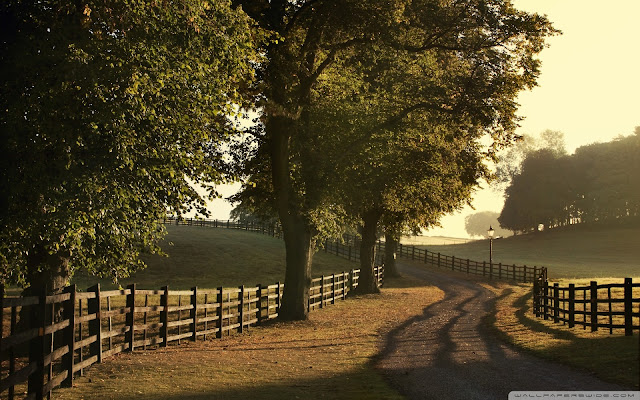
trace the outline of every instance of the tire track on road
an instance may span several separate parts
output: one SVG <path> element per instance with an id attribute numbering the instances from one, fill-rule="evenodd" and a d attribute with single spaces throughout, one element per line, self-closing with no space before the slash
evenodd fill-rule
<path id="1" fill-rule="evenodd" d="M 433 271 L 418 268 L 398 262 L 399 271 L 404 275 L 420 279 L 440 288 L 445 294 L 444 299 L 424 309 L 422 315 L 413 318 L 392 331 L 387 337 L 386 343 L 376 365 L 379 369 L 399 391 L 410 399 L 507 399 L 509 391 L 536 390 L 634 390 L 604 382 L 585 372 L 536 358 L 501 342 L 491 334 L 483 324 L 482 319 L 491 309 L 496 295 L 474 282 Z"/>

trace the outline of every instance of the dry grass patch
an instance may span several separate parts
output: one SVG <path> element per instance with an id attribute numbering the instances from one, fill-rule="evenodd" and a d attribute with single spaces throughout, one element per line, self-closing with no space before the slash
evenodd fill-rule
<path id="1" fill-rule="evenodd" d="M 639 383 L 638 377 L 639 371 L 638 359 L 639 355 L 638 336 L 625 337 L 623 332 L 612 335 L 605 328 L 594 333 L 577 326 L 569 330 L 568 326 L 537 318 L 532 314 L 531 285 L 511 285 L 504 283 L 484 284 L 482 285 L 493 291 L 498 296 L 493 313 L 486 319 L 487 324 L 500 336 L 508 342 L 537 356 L 589 371 L 603 380 L 637 388 Z"/>
<path id="2" fill-rule="evenodd" d="M 374 369 L 372 359 L 379 351 L 384 342 L 384 337 L 389 331 L 418 314 L 427 306 L 442 299 L 443 294 L 437 287 L 415 286 L 415 282 L 400 279 L 388 282 L 380 295 L 363 296 L 339 302 L 322 310 L 312 312 L 308 321 L 289 323 L 275 323 L 250 330 L 247 334 L 159 349 L 121 354 L 89 369 L 85 377 L 76 379 L 76 388 L 56 390 L 55 397 L 59 399 L 175 399 L 246 398 L 250 397 L 271 398 L 394 399 L 401 398 Z"/>

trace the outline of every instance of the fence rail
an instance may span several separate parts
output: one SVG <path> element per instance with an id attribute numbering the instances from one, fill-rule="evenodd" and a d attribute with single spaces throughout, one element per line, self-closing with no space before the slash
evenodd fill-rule
<path id="1" fill-rule="evenodd" d="M 4 297 L 4 287 L 0 287 L 0 394 L 9 399 L 15 399 L 19 392 L 23 399 L 41 399 L 45 396 L 50 397 L 51 390 L 61 385 L 71 386 L 74 378 L 86 368 L 118 353 L 153 346 L 165 346 L 185 340 L 195 341 L 210 338 L 220 338 L 233 332 L 241 332 L 278 316 L 284 285 L 278 282 L 267 286 L 203 289 L 194 287 L 190 290 L 171 290 L 166 286 L 158 290 L 138 289 L 134 283 L 123 290 L 102 291 L 98 283 L 84 292 L 77 292 L 75 284 L 66 288 L 63 294 L 51 296 L 19 297 Z M 359 269 L 313 279 L 309 294 L 308 311 L 322 308 L 344 298 L 358 285 Z M 378 284 L 382 284 L 384 273 L 382 267 L 375 267 L 375 274 Z"/>
<path id="2" fill-rule="evenodd" d="M 640 312 L 634 312 L 640 302 L 640 283 L 633 283 L 632 278 L 625 278 L 623 283 L 599 284 L 595 281 L 591 281 L 589 285 L 579 286 L 573 283 L 561 287 L 558 282 L 551 285 L 547 280 L 542 278 L 533 284 L 533 313 L 537 317 L 566 325 L 571 329 L 578 325 L 595 332 L 600 328 L 609 329 L 609 334 L 617 330 L 624 330 L 626 336 L 631 336 L 634 329 L 640 329 Z M 637 323 L 633 324 L 635 318 Z"/>
<path id="3" fill-rule="evenodd" d="M 399 244 L 396 252 L 399 257 L 420 261 L 431 266 L 483 277 L 490 279 L 511 280 L 524 283 L 532 283 L 541 275 L 547 276 L 547 267 L 494 263 L 464 259 L 432 252 L 420 247 Z M 184 219 L 166 218 L 162 222 L 167 224 L 235 229 L 262 233 L 282 239 L 282 230 L 278 223 L 270 224 L 224 220 L 198 219 Z M 359 250 L 359 239 L 352 235 L 344 235 L 342 241 L 328 240 L 324 242 L 324 251 L 353 261 L 359 261 L 360 257 Z M 384 243 L 379 240 L 376 244 L 378 257 L 384 253 Z M 379 257 L 377 263 L 382 262 Z"/>

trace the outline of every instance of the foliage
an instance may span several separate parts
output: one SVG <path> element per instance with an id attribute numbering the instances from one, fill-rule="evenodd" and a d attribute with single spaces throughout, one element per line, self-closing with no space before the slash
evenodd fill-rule
<path id="1" fill-rule="evenodd" d="M 261 27 L 275 32 L 278 38 L 264 49 L 268 62 L 259 65 L 263 129 L 256 154 L 268 159 L 271 182 L 269 193 L 283 226 L 287 248 L 287 279 L 297 280 L 295 285 L 287 283 L 288 290 L 300 290 L 290 298 L 286 292 L 283 301 L 284 315 L 294 308 L 291 318 L 304 318 L 305 282 L 309 276 L 313 238 L 324 230 L 341 224 L 332 222 L 355 216 L 351 204 L 366 209 L 380 197 L 367 195 L 376 191 L 362 192 L 359 198 L 340 195 L 359 190 L 352 183 L 369 187 L 377 185 L 376 173 L 388 177 L 401 152 L 384 150 L 385 143 L 404 145 L 404 153 L 435 143 L 423 156 L 432 165 L 433 193 L 425 203 L 434 202 L 436 211 L 451 206 L 439 204 L 450 188 L 457 199 L 470 195 L 461 186 L 441 184 L 439 174 L 464 175 L 464 182 L 471 181 L 483 174 L 481 160 L 493 158 L 497 149 L 513 141 L 517 119 L 515 99 L 519 91 L 535 85 L 539 63 L 535 56 L 543 48 L 545 38 L 556 32 L 545 17 L 518 11 L 508 2 L 500 0 L 447 3 L 435 0 L 342 1 L 339 5 L 331 1 L 264 1 L 236 0 Z M 401 209 L 416 197 L 403 195 L 410 188 L 417 189 L 409 179 L 394 187 L 395 182 L 387 182 L 392 191 L 384 193 Z M 478 144 L 481 137 L 491 137 L 489 148 L 483 148 Z M 461 160 L 448 166 L 450 152 Z M 430 187 L 429 179 L 424 179 L 420 190 Z M 432 214 L 420 212 L 420 218 L 431 219 Z M 411 165 L 409 161 L 394 168 L 400 169 Z M 346 188 L 338 186 L 344 175 Z"/>
<path id="2" fill-rule="evenodd" d="M 495 177 L 493 181 L 493 188 L 498 191 L 504 191 L 516 175 L 520 174 L 522 170 L 522 164 L 529 154 L 544 149 L 548 150 L 557 157 L 563 156 L 567 154 L 564 139 L 564 134 L 558 131 L 544 130 L 538 137 L 530 135 L 522 135 L 515 144 L 504 151 L 499 153 Z"/>
<path id="3" fill-rule="evenodd" d="M 548 227 L 590 222 L 619 220 L 640 215 L 640 129 L 636 128 L 636 134 L 625 137 L 620 137 L 610 142 L 593 144 L 578 148 L 573 155 L 562 155 L 549 149 L 545 149 L 529 153 L 522 164 L 520 173 L 514 176 L 506 192 L 506 201 L 499 220 L 502 226 L 509 229 L 523 231 L 534 230 L 541 223 Z"/>
<path id="4" fill-rule="evenodd" d="M 474 236 L 486 237 L 489 226 L 494 228 L 496 237 L 502 237 L 511 235 L 509 231 L 501 228 L 498 221 L 499 213 L 488 211 L 481 212 L 476 212 L 465 217 L 465 230 L 469 235 Z"/>
<path id="5" fill-rule="evenodd" d="M 2 280 L 6 283 L 33 284 L 36 276 L 57 268 L 65 278 L 81 268 L 93 274 L 121 278 L 142 265 L 137 256 L 142 251 L 158 251 L 156 243 L 164 230 L 155 222 L 168 211 L 179 214 L 193 208 L 204 213 L 204 203 L 190 183 L 207 185 L 210 194 L 216 194 L 210 183 L 222 181 L 226 170 L 218 145 L 234 131 L 228 117 L 250 103 L 244 94 L 253 78 L 253 66 L 259 61 L 254 42 L 262 39 L 243 12 L 231 8 L 229 1 L 182 0 L 169 2 L 133 2 L 121 0 L 96 0 L 85 2 L 7 0 L 0 7 L 2 41 L 0 45 L 1 99 L 2 160 L 0 164 L 0 237 Z"/>

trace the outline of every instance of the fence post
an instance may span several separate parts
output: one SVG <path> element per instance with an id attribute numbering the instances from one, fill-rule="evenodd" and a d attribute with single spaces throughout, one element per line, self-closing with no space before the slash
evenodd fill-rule
<path id="1" fill-rule="evenodd" d="M 533 283 L 533 297 L 532 302 L 533 306 L 532 308 L 533 314 L 537 317 L 539 316 L 539 312 L 540 296 L 539 284 L 537 280 L 536 279 Z"/>
<path id="2" fill-rule="evenodd" d="M 164 291 L 163 292 L 160 298 L 160 301 L 162 308 L 160 312 L 160 324 L 161 322 L 160 331 L 160 336 L 162 339 L 161 347 L 167 347 L 168 343 L 168 314 L 169 316 L 168 308 L 169 300 L 168 302 L 169 295 L 169 291 L 168 286 L 164 286 L 160 289 Z"/>
<path id="3" fill-rule="evenodd" d="M 438 251 L 437 256 L 437 265 L 439 269 L 441 266 L 441 255 Z"/>
<path id="4" fill-rule="evenodd" d="M 624 306 L 625 328 L 625 336 L 633 336 L 632 311 L 633 302 L 632 291 L 632 278 L 625 278 L 624 285 Z"/>
<path id="5" fill-rule="evenodd" d="M 276 310 L 279 315 L 281 303 L 281 291 L 280 287 L 281 285 L 280 281 L 277 282 L 276 295 Z"/>
<path id="6" fill-rule="evenodd" d="M 129 328 L 128 332 L 125 333 L 125 342 L 129 344 L 129 350 L 131 353 L 134 349 L 134 343 L 135 333 L 134 329 L 135 325 L 135 298 L 136 284 L 134 283 L 127 286 L 127 289 L 130 290 L 130 294 L 126 298 L 126 307 L 130 310 L 126 315 L 126 323 Z"/>
<path id="7" fill-rule="evenodd" d="M 554 283 L 553 288 L 554 293 L 553 297 L 554 305 L 553 304 L 554 310 L 554 315 L 553 313 L 554 319 L 554 323 L 558 323 L 559 321 L 559 285 L 558 283 Z"/>
<path id="8" fill-rule="evenodd" d="M 513 279 L 515 281 L 517 281 L 516 269 L 517 269 L 515 264 L 514 263 L 512 267 Z"/>
<path id="9" fill-rule="evenodd" d="M 345 271 L 343 271 L 342 274 L 342 300 L 344 300 L 346 296 L 347 288 L 346 282 L 347 278 L 347 275 Z"/>
<path id="10" fill-rule="evenodd" d="M 544 320 L 548 320 L 549 314 L 549 289 L 548 282 L 545 278 L 543 284 L 543 291 L 544 295 L 543 300 L 543 316 Z"/>
<path id="11" fill-rule="evenodd" d="M 483 261 L 483 277 L 486 276 L 486 261 Z"/>
<path id="12" fill-rule="evenodd" d="M 320 308 L 323 308 L 324 306 L 324 283 L 325 277 L 323 274 L 321 277 L 320 293 L 321 297 Z"/>
<path id="13" fill-rule="evenodd" d="M 44 289 L 39 296 L 39 300 L 37 304 L 33 305 L 34 309 L 32 309 L 31 316 L 33 319 L 30 323 L 30 327 L 38 329 L 38 335 L 29 341 L 29 363 L 37 363 L 36 371 L 28 377 L 28 387 L 27 392 L 34 395 L 36 400 L 43 400 L 44 365 L 45 349 L 45 336 L 44 332 L 46 325 L 46 292 Z"/>
<path id="14" fill-rule="evenodd" d="M 351 269 L 349 275 L 349 292 L 350 292 L 354 290 L 353 284 L 354 286 L 354 269 Z"/>
<path id="15" fill-rule="evenodd" d="M 257 301 L 257 325 L 260 326 L 262 322 L 262 284 L 257 284 L 257 289 L 256 293 Z"/>
<path id="16" fill-rule="evenodd" d="M 197 287 L 192 288 L 193 293 L 191 297 L 191 304 L 192 308 L 190 311 L 190 319 L 192 319 L 191 327 L 192 337 L 192 341 L 197 341 L 197 307 L 198 303 L 197 302 L 197 298 L 198 294 Z"/>
<path id="17" fill-rule="evenodd" d="M 63 319 L 69 321 L 69 326 L 64 331 L 64 342 L 68 347 L 68 352 L 63 357 L 62 361 L 64 370 L 67 370 L 67 376 L 62 383 L 62 386 L 67 387 L 72 387 L 73 381 L 74 354 L 75 336 L 75 314 L 76 292 L 76 285 L 74 284 L 64 288 L 64 293 L 70 293 L 70 298 L 63 306 Z"/>
<path id="18" fill-rule="evenodd" d="M 335 304 L 335 274 L 332 274 L 332 304 Z"/>
<path id="19" fill-rule="evenodd" d="M 239 293 L 239 303 L 238 307 L 239 321 L 239 327 L 238 331 L 239 333 L 243 333 L 244 323 L 244 296 L 245 294 L 244 285 L 239 286 L 239 288 L 240 292 Z"/>
<path id="20" fill-rule="evenodd" d="M 217 308 L 216 310 L 217 318 L 216 322 L 217 328 L 216 338 L 222 338 L 223 326 L 223 287 L 222 287 L 218 287 L 217 300 Z"/>
<path id="21" fill-rule="evenodd" d="M 415 246 L 412 246 L 412 260 L 415 260 Z"/>
<path id="22" fill-rule="evenodd" d="M 502 279 L 502 264 L 500 261 L 499 265 L 499 269 L 498 278 L 501 279 Z"/>
<path id="23" fill-rule="evenodd" d="M 424 263 L 427 264 L 428 260 L 428 253 L 429 253 L 427 249 L 425 249 L 424 256 Z"/>
<path id="24" fill-rule="evenodd" d="M 525 264 L 523 267 L 523 282 L 526 283 L 527 281 L 527 267 Z"/>
<path id="25" fill-rule="evenodd" d="M 452 256 L 452 263 L 451 268 L 452 266 L 452 271 L 455 271 L 455 256 Z"/>
<path id="26" fill-rule="evenodd" d="M 575 284 L 571 283 L 573 284 L 569 284 L 569 318 L 568 325 L 569 323 L 569 328 L 573 328 L 575 325 Z"/>
<path id="27" fill-rule="evenodd" d="M 101 327 L 100 292 L 100 285 L 99 283 L 86 290 L 95 292 L 95 298 L 87 300 L 87 314 L 96 314 L 96 319 L 89 322 L 89 336 L 96 335 L 96 341 L 90 345 L 90 355 L 96 355 L 98 364 L 102 362 L 102 331 Z"/>
<path id="28" fill-rule="evenodd" d="M 470 260 L 468 259 L 466 259 L 466 273 L 469 274 L 470 272 Z"/>
<path id="29" fill-rule="evenodd" d="M 597 307 L 598 301 L 597 296 L 598 298 L 597 281 L 590 281 L 590 305 L 591 331 L 594 332 L 598 330 L 598 316 L 597 311 L 598 311 Z"/>

